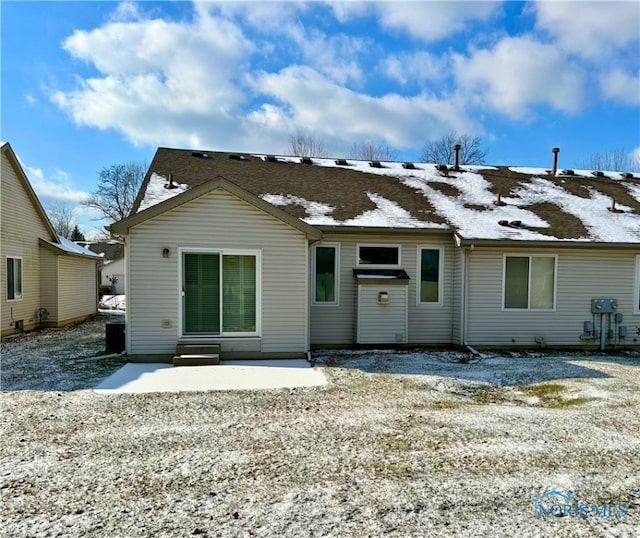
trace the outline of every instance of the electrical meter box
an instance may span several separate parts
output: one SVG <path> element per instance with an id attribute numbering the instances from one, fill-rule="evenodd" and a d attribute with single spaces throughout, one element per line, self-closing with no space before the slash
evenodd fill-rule
<path id="1" fill-rule="evenodd" d="M 601 299 L 591 299 L 591 313 L 596 314 L 605 314 L 616 313 L 618 305 L 617 299 L 609 298 L 605 298 Z"/>

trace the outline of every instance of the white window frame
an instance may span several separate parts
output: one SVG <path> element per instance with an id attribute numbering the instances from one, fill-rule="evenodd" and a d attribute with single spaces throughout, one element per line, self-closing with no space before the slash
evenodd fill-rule
<path id="1" fill-rule="evenodd" d="M 634 294 L 633 314 L 640 314 L 640 255 L 636 255 L 635 260 L 635 271 L 634 273 L 635 277 L 634 288 Z"/>
<path id="2" fill-rule="evenodd" d="M 22 285 L 22 288 L 19 295 L 15 293 L 15 275 L 14 278 L 14 288 L 13 292 L 14 298 L 10 299 L 9 296 L 9 291 L 8 287 L 9 283 L 8 273 L 7 271 L 6 278 L 6 286 L 5 290 L 7 302 L 17 302 L 23 300 L 24 292 L 24 265 L 23 258 L 19 256 L 6 256 L 5 261 L 5 272 L 8 268 L 8 260 L 20 260 L 20 281 Z M 14 267 L 14 276 L 15 274 L 15 265 Z"/>
<path id="3" fill-rule="evenodd" d="M 541 254 L 519 253 L 511 253 L 509 254 L 503 254 L 502 283 L 502 290 L 501 305 L 502 311 L 511 312 L 555 312 L 557 305 L 557 288 L 558 266 L 558 256 L 555 254 Z M 553 307 L 549 309 L 530 308 L 531 300 L 531 258 L 554 258 L 554 278 L 553 301 Z M 528 289 L 527 308 L 505 308 L 506 282 L 506 259 L 509 257 L 524 257 L 529 258 Z"/>
<path id="4" fill-rule="evenodd" d="M 402 250 L 400 244 L 378 243 L 358 243 L 356 246 L 356 267 L 369 268 L 380 268 L 378 269 L 387 268 L 400 268 L 402 263 Z M 393 248 L 397 248 L 398 252 L 398 264 L 360 264 L 360 247 L 368 247 Z"/>
<path id="5" fill-rule="evenodd" d="M 312 306 L 329 307 L 339 306 L 340 302 L 340 243 L 327 242 L 312 246 L 312 277 L 311 300 Z M 335 261 L 334 265 L 335 277 L 335 293 L 334 291 L 335 300 L 322 302 L 316 300 L 316 251 L 317 247 L 334 248 L 335 252 Z"/>
<path id="6" fill-rule="evenodd" d="M 416 280 L 416 305 L 420 307 L 441 307 L 443 303 L 444 271 L 444 249 L 442 245 L 434 245 L 425 244 L 417 246 Z M 421 272 L 422 250 L 435 250 L 439 251 L 439 263 L 438 300 L 435 302 L 425 302 L 421 301 Z"/>
<path id="7" fill-rule="evenodd" d="M 178 287 L 178 312 L 179 334 L 181 338 L 197 339 L 245 337 L 262 337 L 262 250 L 250 249 L 230 249 L 224 248 L 220 249 L 210 248 L 190 248 L 179 248 Z M 225 255 L 244 255 L 256 257 L 256 332 L 224 332 L 223 327 L 223 301 L 220 300 L 220 335 L 193 335 L 184 333 L 183 316 L 183 304 L 184 296 L 182 288 L 183 282 L 183 253 L 208 254 L 220 254 L 221 257 Z M 222 271 L 220 271 L 220 288 L 222 291 L 222 280 L 223 276 Z"/>

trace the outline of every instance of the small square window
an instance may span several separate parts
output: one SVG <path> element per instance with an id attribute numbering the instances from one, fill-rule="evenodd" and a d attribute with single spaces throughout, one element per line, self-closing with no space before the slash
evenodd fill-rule
<path id="1" fill-rule="evenodd" d="M 556 256 L 505 256 L 504 267 L 504 300 L 503 305 L 505 309 L 551 310 L 555 309 L 555 290 Z"/>

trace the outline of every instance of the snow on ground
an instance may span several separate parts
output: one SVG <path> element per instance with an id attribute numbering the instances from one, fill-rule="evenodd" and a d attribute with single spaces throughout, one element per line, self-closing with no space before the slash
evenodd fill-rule
<path id="1" fill-rule="evenodd" d="M 640 520 L 640 359 L 637 354 L 554 354 L 550 353 L 484 354 L 479 360 L 459 351 L 416 350 L 398 353 L 375 351 L 315 351 L 316 368 L 322 368 L 331 382 L 324 388 L 105 396 L 85 390 L 68 392 L 23 390 L 2 393 L 4 434 L 0 450 L 0 486 L 3 492 L 3 531 L 10 536 L 211 536 L 222 537 L 341 536 L 465 536 L 535 536 L 546 537 L 637 536 Z M 534 517 L 533 500 L 551 490 L 571 494 L 580 503 L 624 505 L 627 517 Z"/>
<path id="2" fill-rule="evenodd" d="M 16 334 L 3 338 L 1 343 L 0 370 L 0 389 L 4 391 L 9 390 L 51 390 L 55 391 L 93 388 L 100 381 L 109 375 L 124 363 L 123 358 L 101 358 L 105 353 L 105 323 L 108 318 L 104 316 L 97 317 L 78 325 L 57 329 L 46 329 L 20 334 Z"/>
<path id="3" fill-rule="evenodd" d="M 126 295 L 105 295 L 101 297 L 98 306 L 98 310 L 100 314 L 104 314 L 120 316 L 124 316 L 126 309 Z"/>

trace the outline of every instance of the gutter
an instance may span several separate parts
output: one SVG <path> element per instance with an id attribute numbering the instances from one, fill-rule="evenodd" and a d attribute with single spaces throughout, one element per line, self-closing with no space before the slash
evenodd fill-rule
<path id="1" fill-rule="evenodd" d="M 561 240 L 547 241 L 537 240 L 533 241 L 529 240 L 499 239 L 464 239 L 454 233 L 457 246 L 465 247 L 486 247 L 509 248 L 554 248 L 558 249 L 565 248 L 581 249 L 579 248 L 620 249 L 631 249 L 636 250 L 640 249 L 640 242 L 635 243 L 609 242 L 611 243 L 573 240 Z"/>

